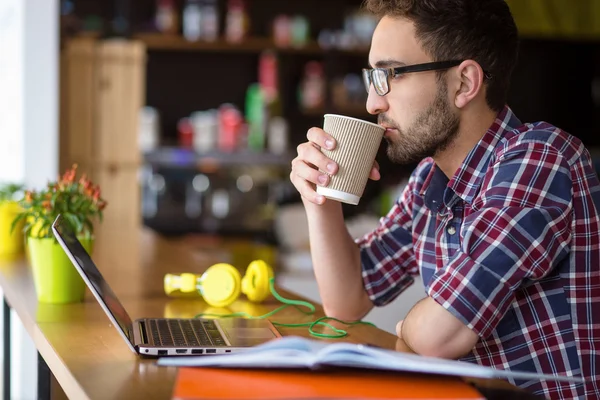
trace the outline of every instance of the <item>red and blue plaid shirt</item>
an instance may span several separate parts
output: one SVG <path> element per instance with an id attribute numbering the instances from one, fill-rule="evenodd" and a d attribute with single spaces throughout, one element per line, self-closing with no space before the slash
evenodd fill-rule
<path id="1" fill-rule="evenodd" d="M 361 247 L 364 286 L 376 306 L 388 304 L 413 282 L 412 275 L 421 274 L 428 295 L 480 336 L 480 340 L 465 360 L 495 368 L 586 377 L 585 385 L 550 381 L 512 381 L 517 385 L 534 393 L 553 398 L 600 398 L 600 334 L 600 185 L 589 154 L 578 139 L 547 123 L 522 124 L 506 106 L 450 180 L 435 165 L 431 158 L 423 160 L 412 174 L 408 184 L 397 202 L 375 231 L 356 241 Z"/>

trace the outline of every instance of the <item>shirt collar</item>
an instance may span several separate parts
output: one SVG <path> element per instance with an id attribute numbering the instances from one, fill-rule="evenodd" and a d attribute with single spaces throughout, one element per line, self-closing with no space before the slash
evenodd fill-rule
<path id="1" fill-rule="evenodd" d="M 429 173 L 422 187 L 421 193 L 424 197 L 425 203 L 430 210 L 437 212 L 444 202 L 448 208 L 452 206 L 453 193 L 466 202 L 470 204 L 478 191 L 490 161 L 493 152 L 506 133 L 518 127 L 521 123 L 509 107 L 505 106 L 498 114 L 495 120 L 477 144 L 469 153 L 452 178 L 448 180 L 444 173 L 434 164 Z"/>

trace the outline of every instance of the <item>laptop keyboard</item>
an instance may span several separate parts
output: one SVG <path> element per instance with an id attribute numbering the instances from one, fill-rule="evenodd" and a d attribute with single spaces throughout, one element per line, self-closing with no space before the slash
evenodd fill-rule
<path id="1" fill-rule="evenodd" d="M 226 343 L 213 320 L 187 319 L 147 319 L 149 331 L 155 345 L 164 346 L 196 347 L 213 346 L 225 346 Z"/>

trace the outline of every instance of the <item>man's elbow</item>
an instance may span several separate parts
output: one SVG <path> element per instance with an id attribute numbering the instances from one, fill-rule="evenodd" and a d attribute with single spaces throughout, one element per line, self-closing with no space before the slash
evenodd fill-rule
<path id="1" fill-rule="evenodd" d="M 478 340 L 478 336 L 473 332 L 469 330 L 468 332 L 463 332 L 453 337 L 448 337 L 445 335 L 420 335 L 407 343 L 415 353 L 425 356 L 435 357 L 449 359 L 456 359 L 466 355 L 474 348 Z"/>
<path id="2" fill-rule="evenodd" d="M 359 320 L 363 317 L 359 315 L 359 314 L 346 309 L 341 309 L 324 305 L 323 307 L 325 315 L 328 317 L 336 319 L 343 321 L 354 321 Z"/>
<path id="3" fill-rule="evenodd" d="M 442 358 L 455 359 L 468 354 L 478 342 L 479 338 L 477 333 L 431 298 L 427 297 L 416 304 L 408 314 L 401 326 L 401 335 L 406 344 L 417 354 Z"/>
<path id="4" fill-rule="evenodd" d="M 355 303 L 348 302 L 336 305 L 326 301 L 323 302 L 323 309 L 326 316 L 338 319 L 344 321 L 358 321 L 365 317 L 368 312 L 373 308 L 373 304 L 366 294 L 365 296 Z"/>

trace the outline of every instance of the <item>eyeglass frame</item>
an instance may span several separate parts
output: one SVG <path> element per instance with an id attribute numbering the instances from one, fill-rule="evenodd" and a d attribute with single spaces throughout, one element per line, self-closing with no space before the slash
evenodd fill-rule
<path id="1" fill-rule="evenodd" d="M 416 64 L 392 68 L 363 68 L 362 71 L 363 82 L 368 93 L 373 82 L 372 76 L 373 72 L 377 70 L 384 71 L 387 83 L 387 91 L 382 94 L 379 93 L 375 85 L 373 85 L 377 94 L 380 96 L 385 96 L 391 91 L 390 82 L 390 76 L 393 78 L 399 75 L 408 73 L 419 72 L 434 71 L 448 69 L 459 65 L 466 60 L 449 60 L 447 61 L 439 61 Z M 492 74 L 483 69 L 485 79 L 492 79 Z"/>

